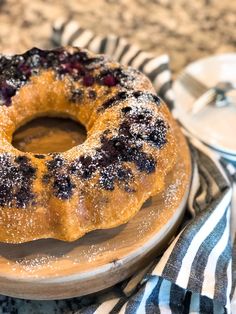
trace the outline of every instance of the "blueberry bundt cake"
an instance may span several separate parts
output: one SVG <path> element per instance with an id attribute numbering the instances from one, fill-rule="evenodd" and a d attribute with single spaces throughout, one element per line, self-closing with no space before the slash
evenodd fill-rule
<path id="1" fill-rule="evenodd" d="M 103 55 L 96 55 L 78 48 L 68 47 L 47 51 L 34 48 L 21 55 L 7 56 L 0 56 L 0 242 L 19 243 L 42 238 L 53 238 L 68 241 L 76 240 L 91 230 L 111 228 L 125 223 L 134 216 L 149 197 L 162 191 L 165 186 L 165 178 L 176 162 L 177 151 L 172 118 L 166 106 L 156 95 L 151 83 L 143 74 L 129 67 L 122 66 Z M 87 131 L 87 138 L 85 142 L 65 152 L 45 154 L 37 154 L 19 151 L 11 144 L 14 131 L 23 124 L 37 117 L 49 117 L 68 117 L 83 124 Z"/>

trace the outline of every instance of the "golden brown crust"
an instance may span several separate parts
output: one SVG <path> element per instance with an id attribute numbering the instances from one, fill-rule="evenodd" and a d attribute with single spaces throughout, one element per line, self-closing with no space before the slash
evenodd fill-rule
<path id="1" fill-rule="evenodd" d="M 96 56 L 85 50 L 69 47 L 53 51 L 57 58 L 65 55 L 70 60 L 54 65 L 39 65 L 23 84 L 18 88 L 8 104 L 4 103 L 0 107 L 0 181 L 0 242 L 18 243 L 43 238 L 53 238 L 69 241 L 76 240 L 91 230 L 111 228 L 127 222 L 141 207 L 145 200 L 163 190 L 166 174 L 172 169 L 176 159 L 176 145 L 172 118 L 165 104 L 156 97 L 154 89 L 148 79 L 138 71 L 122 66 L 102 56 Z M 31 153 L 22 153 L 11 145 L 12 135 L 19 126 L 38 116 L 55 116 L 69 117 L 83 124 L 87 130 L 87 140 L 82 144 L 63 153 L 37 156 Z M 29 62 L 35 54 L 40 56 L 39 49 L 23 57 Z M 53 58 L 42 52 L 42 59 Z M 80 61 L 73 61 L 71 56 L 78 56 Z M 25 68 L 23 63 L 23 73 Z"/>

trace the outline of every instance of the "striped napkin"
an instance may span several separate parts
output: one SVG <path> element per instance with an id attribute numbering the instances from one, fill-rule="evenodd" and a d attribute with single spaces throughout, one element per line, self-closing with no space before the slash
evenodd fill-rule
<path id="1" fill-rule="evenodd" d="M 103 292 L 88 296 L 61 301 L 49 301 L 45 302 L 16 300 L 0 296 L 1 306 L 13 310 L 24 305 L 24 313 L 46 313 L 41 309 L 45 308 L 47 313 L 85 313 L 89 314 L 124 313 L 130 314 L 139 313 L 171 313 L 175 314 L 194 313 L 230 313 L 230 296 L 232 288 L 232 239 L 230 226 L 232 207 L 233 184 L 236 180 L 236 165 L 227 163 L 218 155 L 185 132 L 188 137 L 193 161 L 193 176 L 186 214 L 179 233 L 162 256 L 158 256 L 149 266 L 137 273 L 131 278 Z M 152 81 L 157 93 L 165 100 L 171 110 L 174 110 L 174 102 L 168 55 L 155 56 L 130 43 L 124 39 L 114 35 L 98 36 L 89 30 L 83 28 L 75 21 L 58 20 L 53 27 L 53 43 L 58 46 L 71 45 L 85 47 L 97 53 L 105 53 L 121 63 L 130 65 L 144 72 Z"/>

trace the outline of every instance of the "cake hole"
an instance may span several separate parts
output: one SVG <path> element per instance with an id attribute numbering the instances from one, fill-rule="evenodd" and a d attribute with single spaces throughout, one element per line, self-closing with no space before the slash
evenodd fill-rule
<path id="1" fill-rule="evenodd" d="M 12 145 L 19 150 L 23 152 L 30 152 L 38 154 L 42 154 L 67 151 L 73 147 L 83 143 L 86 138 L 86 131 L 84 127 L 80 124 L 70 119 L 58 118 L 38 118 L 29 122 L 16 130 L 13 136 Z"/>

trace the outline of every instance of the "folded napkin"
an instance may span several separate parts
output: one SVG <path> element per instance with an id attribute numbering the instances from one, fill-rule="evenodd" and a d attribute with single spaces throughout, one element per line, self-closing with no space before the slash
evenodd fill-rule
<path id="1" fill-rule="evenodd" d="M 53 301 L 45 302 L 48 309 L 57 306 L 57 313 L 99 313 L 103 314 L 110 313 L 149 313 L 230 313 L 230 296 L 232 284 L 232 245 L 230 231 L 233 181 L 236 177 L 236 165 L 226 163 L 221 157 L 193 138 L 185 131 L 188 137 L 193 161 L 193 172 L 192 183 L 187 206 L 187 211 L 178 234 L 162 256 L 158 256 L 152 263 L 129 279 L 104 292 L 80 298 L 57 302 L 53 305 Z M 152 81 L 157 93 L 165 100 L 171 110 L 174 110 L 174 101 L 168 55 L 155 56 L 130 43 L 124 39 L 114 35 L 98 36 L 89 30 L 83 28 L 75 21 L 58 20 L 53 27 L 53 45 L 71 45 L 85 47 L 97 53 L 105 53 L 121 63 L 130 65 L 144 72 Z M 2 302 L 9 305 L 11 298 L 3 297 Z M 32 309 L 33 301 L 28 309 Z"/>

